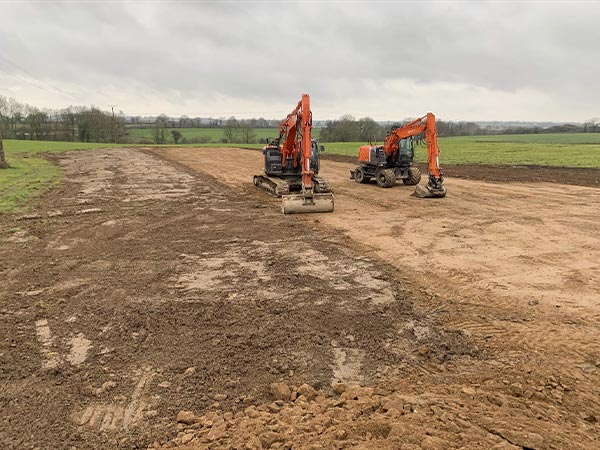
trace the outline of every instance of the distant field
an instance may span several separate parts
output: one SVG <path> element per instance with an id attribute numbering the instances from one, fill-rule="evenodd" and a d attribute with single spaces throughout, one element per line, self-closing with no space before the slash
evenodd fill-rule
<path id="1" fill-rule="evenodd" d="M 499 142 L 522 143 L 564 144 L 600 144 L 600 133 L 563 133 L 561 134 L 534 134 L 512 135 L 501 135 L 479 136 L 472 137 L 476 140 L 483 142 Z"/>
<path id="2" fill-rule="evenodd" d="M 171 132 L 173 130 L 177 130 L 181 132 L 183 137 L 185 137 L 189 139 L 207 136 L 210 137 L 213 143 L 221 143 L 221 139 L 223 138 L 223 129 L 219 128 L 166 128 L 166 138 L 168 143 L 173 143 Z M 128 128 L 129 134 L 132 137 L 136 140 L 143 139 L 153 140 L 153 128 Z M 254 128 L 255 139 L 259 141 L 264 141 L 265 138 L 275 138 L 278 136 L 279 132 L 277 128 Z M 313 129 L 312 133 L 314 137 L 318 137 L 319 131 L 318 129 Z"/>
<path id="3" fill-rule="evenodd" d="M 524 135 L 502 136 L 483 136 L 439 138 L 438 142 L 440 150 L 440 164 L 489 164 L 512 165 L 537 165 L 571 167 L 600 167 L 600 135 L 593 135 L 588 139 L 588 143 L 568 143 L 568 140 L 577 138 L 582 139 L 583 134 L 573 136 L 568 135 Z M 366 143 L 323 143 L 327 153 L 357 156 L 359 146 Z M 426 148 L 423 144 L 416 147 L 417 161 L 426 162 Z M 547 143 L 539 143 L 529 139 L 543 136 L 549 136 Z"/>
<path id="4" fill-rule="evenodd" d="M 600 167 L 600 133 L 566 133 L 558 134 L 497 135 L 443 138 L 438 139 L 441 152 L 440 164 L 465 164 L 536 165 L 578 167 Z M 224 130 L 216 128 L 185 128 L 179 130 L 188 138 L 210 135 L 212 142 L 208 144 L 197 144 L 195 145 L 209 146 L 234 145 L 220 143 Z M 357 156 L 358 146 L 366 144 L 361 142 L 354 143 L 323 143 L 328 153 Z M 254 129 L 257 141 L 263 141 L 267 137 L 276 137 L 279 131 L 273 127 L 268 129 Z M 152 139 L 152 127 L 143 129 L 130 129 L 130 135 L 136 139 Z M 426 148 L 420 145 L 417 149 L 417 161 L 426 161 Z M 256 148 L 261 146 L 257 144 L 237 144 Z M 318 137 L 319 129 L 313 129 L 313 136 Z M 169 143 L 173 141 L 167 128 Z"/>

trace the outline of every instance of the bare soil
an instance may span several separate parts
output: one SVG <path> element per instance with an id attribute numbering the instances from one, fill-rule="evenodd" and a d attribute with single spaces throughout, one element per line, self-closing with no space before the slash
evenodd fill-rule
<path id="1" fill-rule="evenodd" d="M 0 214 L 0 386 L 0 448 L 137 448 L 178 446 L 182 448 L 415 449 L 479 448 L 592 449 L 600 447 L 599 328 L 600 242 L 597 215 L 600 205 L 598 189 L 543 183 L 497 184 L 448 177 L 448 198 L 430 201 L 412 198 L 406 185 L 384 190 L 374 185 L 359 185 L 348 179 L 351 163 L 323 161 L 323 176 L 335 186 L 336 212 L 293 217 L 279 214 L 280 201 L 255 190 L 250 177 L 261 168 L 260 153 L 235 149 L 113 149 L 65 153 L 55 159 L 65 169 L 66 181 L 26 214 Z"/>
<path id="2" fill-rule="evenodd" d="M 525 448 L 593 448 L 598 446 L 597 416 L 600 404 L 597 384 L 600 367 L 599 352 L 600 299 L 597 288 L 600 284 L 600 224 L 597 219 L 600 203 L 599 191 L 595 188 L 544 183 L 518 182 L 506 184 L 447 178 L 448 195 L 445 199 L 425 200 L 411 197 L 413 188 L 401 185 L 385 190 L 374 185 L 359 185 L 348 179 L 353 164 L 323 161 L 322 176 L 334 185 L 336 208 L 335 213 L 304 216 L 306 222 L 348 237 L 368 254 L 375 255 L 397 269 L 397 279 L 419 285 L 428 299 L 415 301 L 415 309 L 426 305 L 442 313 L 445 325 L 471 338 L 481 352 L 478 359 L 464 356 L 458 365 L 443 364 L 434 368 L 431 376 L 419 378 L 420 394 L 436 392 L 443 397 L 458 393 L 454 400 L 474 411 L 474 415 L 460 414 L 478 425 L 480 432 L 491 428 L 483 423 L 493 416 L 494 427 L 522 432 L 538 433 L 542 440 L 536 444 L 505 440 Z M 160 152 L 162 156 L 215 176 L 220 180 L 244 192 L 251 191 L 251 175 L 261 168 L 260 153 L 231 149 L 173 149 Z M 477 438 L 471 436 L 454 443 L 446 436 L 439 448 L 460 447 Z M 434 434 L 438 426 L 421 417 L 422 433 Z M 449 412 L 444 401 L 442 417 L 457 417 L 457 411 Z M 503 398 L 502 404 L 486 409 L 498 394 Z M 257 194 L 275 207 L 279 201 Z M 463 387 L 473 398 L 468 403 L 464 398 Z"/>

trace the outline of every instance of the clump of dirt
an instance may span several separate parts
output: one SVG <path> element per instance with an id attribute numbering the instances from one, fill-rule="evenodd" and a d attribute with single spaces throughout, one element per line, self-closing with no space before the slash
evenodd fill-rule
<path id="1" fill-rule="evenodd" d="M 178 432 L 176 438 L 164 443 L 156 442 L 148 448 L 176 448 L 180 450 L 225 449 L 391 449 L 420 449 L 443 450 L 450 448 L 529 449 L 562 448 L 572 447 L 570 439 L 577 435 L 556 438 L 552 429 L 552 414 L 541 404 L 532 410 L 531 403 L 521 385 L 505 386 L 500 382 L 489 382 L 484 386 L 477 384 L 461 387 L 452 384 L 448 378 L 448 386 L 419 386 L 419 382 L 392 381 L 373 387 L 344 384 L 338 384 L 329 392 L 313 388 L 309 385 L 289 386 L 281 382 L 271 385 L 272 401 L 258 406 L 250 405 L 235 413 L 214 410 L 200 416 L 191 411 L 180 411 L 176 418 Z M 515 407 L 512 418 L 505 411 Z"/>

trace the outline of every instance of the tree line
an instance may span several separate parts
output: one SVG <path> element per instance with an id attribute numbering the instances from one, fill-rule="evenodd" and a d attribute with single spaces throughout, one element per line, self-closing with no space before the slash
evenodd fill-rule
<path id="1" fill-rule="evenodd" d="M 524 127 L 506 127 L 501 129 L 481 126 L 474 122 L 455 122 L 436 119 L 436 127 L 438 135 L 443 137 L 456 136 L 478 136 L 490 134 L 533 134 L 556 133 L 600 133 L 600 118 L 596 117 L 588 120 L 581 125 L 567 124 L 543 128 L 538 126 Z M 401 126 L 415 119 L 407 119 L 402 122 L 393 124 L 379 124 L 369 117 L 357 119 L 348 114 L 342 116 L 337 120 L 329 120 L 322 129 L 318 139 L 324 142 L 382 142 L 392 126 Z"/>
<path id="2" fill-rule="evenodd" d="M 277 127 L 279 122 L 262 118 L 238 119 L 231 117 L 227 120 L 210 118 L 206 120 L 184 116 L 174 119 L 162 114 L 145 124 L 139 116 L 127 119 L 122 111 L 117 114 L 102 110 L 94 106 L 71 106 L 61 109 L 40 108 L 0 95 L 0 134 L 6 139 L 97 142 L 135 143 L 135 139 L 128 133 L 131 128 L 151 128 L 151 140 L 140 138 L 139 143 L 164 144 L 171 141 L 175 143 L 202 143 L 212 141 L 210 136 L 185 137 L 180 130 L 186 128 L 219 128 L 223 130 L 221 141 L 227 143 L 252 143 L 257 141 L 253 129 Z"/>
<path id="3" fill-rule="evenodd" d="M 212 141 L 211 136 L 203 136 L 187 137 L 183 135 L 180 129 L 172 126 L 172 121 L 165 115 L 160 115 L 155 121 L 152 127 L 152 142 L 158 144 L 165 144 L 169 136 L 175 144 L 184 144 L 207 143 Z M 224 131 L 220 139 L 221 143 L 254 143 L 257 141 L 253 125 L 257 119 L 246 119 L 239 120 L 234 117 L 230 117 L 219 127 L 214 126 L 208 128 L 220 128 Z"/>
<path id="4" fill-rule="evenodd" d="M 537 134 L 560 133 L 600 133 L 600 118 L 593 118 L 588 120 L 581 125 L 568 124 L 551 126 L 544 128 L 536 126 L 532 127 L 510 127 L 497 134 Z"/>
<path id="5" fill-rule="evenodd" d="M 41 109 L 0 95 L 0 131 L 5 139 L 16 139 L 93 142 L 120 142 L 127 133 L 125 126 L 125 119 L 122 111 L 118 116 L 95 107 L 76 106 L 60 109 Z"/>
<path id="6" fill-rule="evenodd" d="M 320 132 L 320 140 L 324 142 L 382 142 L 392 126 L 396 127 L 401 126 L 413 120 L 409 119 L 399 123 L 384 125 L 378 123 L 371 118 L 367 117 L 356 119 L 351 115 L 343 115 L 337 120 L 327 122 L 325 126 Z M 473 122 L 452 122 L 436 120 L 436 127 L 439 136 L 467 136 L 474 135 L 489 134 L 489 130 L 483 128 Z"/>
<path id="7" fill-rule="evenodd" d="M 66 141 L 157 144 L 176 143 L 200 143 L 211 142 L 212 137 L 207 135 L 190 137 L 181 132 L 186 128 L 215 128 L 222 129 L 222 134 L 219 140 L 224 143 L 255 143 L 257 139 L 254 130 L 261 128 L 277 128 L 280 121 L 264 118 L 238 119 L 234 117 L 214 119 L 189 118 L 185 116 L 175 119 L 162 114 L 156 118 L 144 119 L 140 117 L 126 117 L 121 110 L 118 114 L 102 110 L 94 106 L 71 106 L 61 109 L 41 109 L 0 95 L 0 134 L 6 139 L 20 139 Z M 320 139 L 325 142 L 382 142 L 392 125 L 402 125 L 411 119 L 396 124 L 388 123 L 379 123 L 369 117 L 357 119 L 351 115 L 343 115 L 337 120 L 327 121 L 320 131 Z M 437 120 L 436 125 L 439 136 L 465 136 L 495 134 L 525 134 L 579 132 L 600 132 L 600 118 L 593 118 L 580 125 L 567 124 L 547 128 L 535 127 L 506 127 L 502 129 L 481 126 L 474 122 L 457 122 Z M 136 128 L 151 129 L 151 138 L 135 138 L 128 132 Z"/>
<path id="8" fill-rule="evenodd" d="M 493 134 L 532 134 L 555 133 L 583 133 L 600 132 L 600 118 L 593 118 L 580 125 L 568 124 L 542 128 L 537 126 L 531 127 L 510 127 L 502 129 L 483 127 L 474 122 L 455 122 L 436 119 L 436 127 L 438 135 L 442 137 L 486 135 Z M 338 120 L 328 121 L 321 130 L 319 139 L 324 142 L 382 142 L 392 126 L 401 126 L 413 120 L 412 118 L 395 124 L 383 125 L 368 117 L 357 119 L 350 115 L 343 115 Z"/>
<path id="9" fill-rule="evenodd" d="M 164 124 L 166 128 L 224 128 L 228 119 L 223 117 L 219 118 L 210 117 L 206 118 L 197 117 L 191 118 L 187 115 L 183 115 L 178 118 L 174 117 L 169 117 L 163 114 L 160 115 L 166 120 Z M 277 128 L 280 120 L 261 118 L 237 119 L 239 122 L 252 128 Z M 147 128 L 155 123 L 156 119 L 138 116 L 131 116 L 127 118 L 128 128 L 133 129 Z"/>
<path id="10" fill-rule="evenodd" d="M 393 127 L 401 126 L 413 120 L 412 118 L 398 123 L 383 125 L 378 123 L 371 118 L 367 117 L 356 119 L 350 115 L 345 115 L 336 120 L 327 122 L 324 128 L 321 129 L 320 136 L 320 140 L 324 142 L 382 142 L 390 129 Z M 486 134 L 490 134 L 488 129 L 483 128 L 473 122 L 452 122 L 436 120 L 436 127 L 439 136 L 466 136 Z"/>

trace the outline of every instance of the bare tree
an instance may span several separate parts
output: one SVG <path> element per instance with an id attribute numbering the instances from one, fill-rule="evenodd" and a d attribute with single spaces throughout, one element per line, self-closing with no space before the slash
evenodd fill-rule
<path id="1" fill-rule="evenodd" d="M 156 118 L 153 131 L 153 137 L 156 144 L 163 144 L 166 142 L 165 133 L 165 129 L 168 124 L 168 118 L 165 114 L 161 114 L 160 116 Z"/>
<path id="2" fill-rule="evenodd" d="M 9 167 L 8 162 L 6 161 L 4 149 L 3 144 L 2 134 L 0 130 L 0 169 L 5 169 Z"/>
<path id="3" fill-rule="evenodd" d="M 253 129 L 250 125 L 246 124 L 244 124 L 240 126 L 239 131 L 240 129 L 242 143 L 253 143 L 255 140 L 255 134 Z"/>
<path id="4" fill-rule="evenodd" d="M 223 142 L 228 143 L 232 143 L 237 141 L 240 127 L 239 121 L 235 117 L 231 116 L 227 121 L 225 126 L 223 130 Z"/>
<path id="5" fill-rule="evenodd" d="M 17 138 L 17 128 L 22 118 L 23 110 L 25 106 L 13 98 L 9 98 L 9 111 L 11 126 L 11 131 L 12 138 Z"/>
<path id="6" fill-rule="evenodd" d="M 357 124 L 359 132 L 359 140 L 362 142 L 374 142 L 378 140 L 382 140 L 383 136 L 383 130 L 372 118 L 368 117 L 363 118 L 359 119 Z"/>
<path id="7" fill-rule="evenodd" d="M 9 99 L 4 96 L 0 95 L 0 117 L 5 116 L 8 114 L 9 106 Z"/>
<path id="8" fill-rule="evenodd" d="M 177 145 L 182 136 L 182 133 L 178 130 L 171 130 L 171 134 L 173 138 L 174 143 Z"/>
<path id="9" fill-rule="evenodd" d="M 183 128 L 184 127 L 188 127 L 190 122 L 190 120 L 188 116 L 186 115 L 182 115 L 179 119 L 179 126 Z"/>

